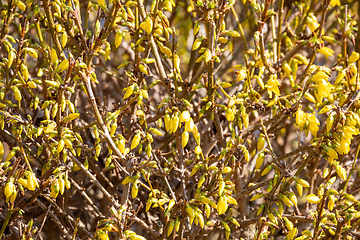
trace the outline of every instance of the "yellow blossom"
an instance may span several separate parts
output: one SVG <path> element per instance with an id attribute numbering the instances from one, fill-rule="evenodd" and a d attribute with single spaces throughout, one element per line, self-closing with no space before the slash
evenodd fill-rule
<path id="1" fill-rule="evenodd" d="M 318 125 L 320 125 L 320 123 L 318 119 L 317 119 L 315 115 L 307 113 L 306 116 L 306 118 L 309 123 L 309 129 L 312 135 L 315 137 L 317 136 L 317 133 L 319 129 Z"/>
<path id="2" fill-rule="evenodd" d="M 198 156 L 202 151 L 202 150 L 200 146 L 196 146 L 194 151 Z"/>
<path id="3" fill-rule="evenodd" d="M 340 154 L 347 154 L 350 150 L 350 145 L 344 138 L 340 141 L 339 146 L 337 146 L 335 150 Z"/>
<path id="4" fill-rule="evenodd" d="M 323 99 L 323 98 L 328 97 L 331 95 L 331 90 L 335 87 L 332 84 L 328 83 L 328 81 L 324 79 L 323 79 L 319 81 L 318 86 L 315 92 L 315 96 L 318 103 L 321 103 Z"/>
<path id="5" fill-rule="evenodd" d="M 342 167 L 339 165 L 337 165 L 336 168 L 336 172 L 339 176 L 341 179 L 345 181 L 347 178 L 346 174 L 346 170 Z"/>
<path id="6" fill-rule="evenodd" d="M 332 148 L 328 148 L 327 150 L 327 154 L 332 158 L 334 159 L 338 159 L 338 155 L 334 149 Z"/>
<path id="7" fill-rule="evenodd" d="M 341 4 L 340 0 L 331 0 L 330 3 L 331 6 L 333 7 L 337 6 L 341 6 Z"/>
<path id="8" fill-rule="evenodd" d="M 334 51 L 331 49 L 327 47 L 323 47 L 319 49 L 319 53 L 323 54 L 326 58 L 333 55 Z"/>
<path id="9" fill-rule="evenodd" d="M 316 82 L 317 82 L 323 79 L 328 79 L 329 76 L 324 72 L 322 71 L 318 71 L 317 73 L 312 76 L 312 80 Z"/>
<path id="10" fill-rule="evenodd" d="M 317 19 L 314 15 L 313 13 L 310 13 L 306 19 L 306 21 L 305 21 L 307 25 L 313 33 L 320 25 L 317 20 Z"/>
<path id="11" fill-rule="evenodd" d="M 360 130 L 352 126 L 343 126 L 342 131 L 343 129 L 344 134 L 347 134 L 345 135 L 350 137 L 348 138 L 352 138 L 352 135 L 358 135 L 360 132 L 358 131 Z"/>
<path id="12" fill-rule="evenodd" d="M 237 74 L 236 81 L 241 81 L 245 79 L 246 77 L 247 71 L 246 73 L 246 68 L 242 68 L 237 72 L 235 73 Z"/>
<path id="13" fill-rule="evenodd" d="M 271 75 L 270 78 L 267 83 L 265 87 L 266 87 L 270 98 L 272 98 L 272 93 L 273 93 L 278 96 L 280 93 L 278 86 L 280 85 L 280 84 L 275 75 Z"/>
<path id="14" fill-rule="evenodd" d="M 226 119 L 230 122 L 234 121 L 235 117 L 235 115 L 236 107 L 230 107 L 232 108 L 227 108 L 226 113 Z"/>
<path id="15" fill-rule="evenodd" d="M 305 125 L 306 121 L 305 114 L 303 110 L 299 109 L 298 109 L 295 115 L 296 117 L 296 123 L 299 127 L 303 127 Z"/>
<path id="16" fill-rule="evenodd" d="M 295 235 L 296 237 L 297 232 L 297 228 L 294 228 L 290 231 L 289 232 L 286 237 L 286 239 L 294 239 Z"/>
<path id="17" fill-rule="evenodd" d="M 333 87 L 334 86 L 326 81 L 327 80 L 322 79 L 319 83 L 319 89 L 318 87 L 319 93 L 320 95 L 324 97 L 326 97 L 330 95 L 331 94 L 331 90 Z"/>
<path id="18" fill-rule="evenodd" d="M 223 214 L 224 213 L 225 213 L 228 208 L 228 206 L 225 196 L 223 195 L 224 196 L 220 196 L 217 206 L 217 210 L 219 215 Z"/>
<path id="19" fill-rule="evenodd" d="M 348 59 L 348 62 L 351 63 L 352 63 L 356 62 L 359 58 L 360 54 L 356 52 L 353 52 Z"/>
<path id="20" fill-rule="evenodd" d="M 350 150 L 351 139 L 353 139 L 353 135 L 358 135 L 360 132 L 358 129 L 353 126 L 344 126 L 340 128 L 342 131 L 342 135 L 339 144 L 335 149 L 339 154 L 347 154 Z"/>
<path id="21" fill-rule="evenodd" d="M 335 196 L 331 195 L 330 194 L 328 204 L 328 208 L 331 212 L 333 210 L 336 198 L 335 200 Z"/>

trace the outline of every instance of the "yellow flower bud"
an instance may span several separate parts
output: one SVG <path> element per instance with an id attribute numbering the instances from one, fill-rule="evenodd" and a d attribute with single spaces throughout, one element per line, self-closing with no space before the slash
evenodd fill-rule
<path id="1" fill-rule="evenodd" d="M 269 217 L 270 221 L 274 223 L 274 224 L 278 224 L 277 218 L 271 213 L 269 211 L 267 215 Z"/>
<path id="2" fill-rule="evenodd" d="M 328 208 L 331 212 L 333 210 L 335 202 L 335 196 L 334 195 L 330 195 L 329 197 L 328 204 Z"/>
<path id="3" fill-rule="evenodd" d="M 296 113 L 296 123 L 299 127 L 303 127 L 305 124 L 306 123 L 306 119 L 304 111 L 303 111 L 300 109 L 298 109 Z"/>
<path id="4" fill-rule="evenodd" d="M 8 183 L 7 181 L 7 185 L 6 183 L 4 193 L 7 198 L 9 198 L 13 193 L 16 189 L 15 190 L 15 186 L 13 182 L 13 181 L 12 177 Z"/>
<path id="5" fill-rule="evenodd" d="M 59 186 L 59 191 L 61 195 L 63 195 L 65 188 L 65 183 L 64 179 L 60 177 L 58 180 Z"/>
<path id="6" fill-rule="evenodd" d="M 284 203 L 289 207 L 293 206 L 293 204 L 289 199 L 287 196 L 283 195 L 280 196 L 282 202 Z"/>
<path id="7" fill-rule="evenodd" d="M 63 139 L 61 139 L 58 143 L 57 148 L 57 152 L 60 153 L 63 149 L 65 145 L 65 143 Z"/>
<path id="8" fill-rule="evenodd" d="M 187 205 L 186 207 L 186 211 L 188 214 L 190 219 L 190 223 L 191 225 L 193 221 L 195 216 L 194 209 L 189 205 Z"/>
<path id="9" fill-rule="evenodd" d="M 59 184 L 57 180 L 56 180 L 52 182 L 50 189 L 51 190 L 50 195 L 51 198 L 56 198 L 58 196 L 59 190 Z"/>
<path id="10" fill-rule="evenodd" d="M 204 39 L 200 37 L 200 38 L 195 39 L 195 40 L 193 44 L 192 49 L 193 51 L 199 48 L 200 47 L 203 40 Z"/>
<path id="11" fill-rule="evenodd" d="M 263 197 L 265 195 L 262 193 L 257 193 L 257 194 L 253 196 L 250 200 L 250 201 L 254 201 Z"/>
<path id="12" fill-rule="evenodd" d="M 26 81 L 28 81 L 29 75 L 28 69 L 27 67 L 23 62 L 20 66 L 20 69 L 23 76 Z"/>
<path id="13" fill-rule="evenodd" d="M 265 138 L 264 134 L 260 134 L 260 135 L 257 140 L 257 150 L 259 151 L 263 150 L 265 143 Z"/>
<path id="14" fill-rule="evenodd" d="M 306 92 L 305 95 L 305 97 L 309 102 L 316 103 L 316 101 L 313 95 L 312 95 L 308 92 Z"/>
<path id="15" fill-rule="evenodd" d="M 295 185 L 297 189 L 299 195 L 301 198 L 303 191 L 303 186 L 299 185 L 301 184 L 296 183 Z"/>
<path id="16" fill-rule="evenodd" d="M 249 124 L 249 115 L 246 113 L 242 115 L 242 118 L 244 125 L 245 128 L 248 128 Z"/>
<path id="17" fill-rule="evenodd" d="M 185 122 L 185 131 L 192 132 L 196 129 L 196 127 L 194 123 L 193 119 L 189 118 L 191 119 Z"/>
<path id="18" fill-rule="evenodd" d="M 69 61 L 70 60 L 66 59 L 64 60 L 59 64 L 57 68 L 59 69 L 59 72 L 61 72 L 69 68 Z"/>
<path id="19" fill-rule="evenodd" d="M 309 194 L 306 199 L 308 199 L 306 200 L 310 203 L 313 203 L 318 204 L 316 203 L 320 202 L 320 198 L 314 194 Z"/>
<path id="20" fill-rule="evenodd" d="M 36 189 L 37 186 L 38 188 L 38 185 L 36 177 L 37 176 L 33 175 L 35 174 L 29 171 L 26 171 L 25 174 L 27 177 L 27 188 L 32 191 Z"/>
<path id="21" fill-rule="evenodd" d="M 64 47 L 66 46 L 67 42 L 67 35 L 66 31 L 63 31 L 62 35 L 60 41 L 61 39 L 61 46 Z"/>
<path id="22" fill-rule="evenodd" d="M 294 228 L 290 230 L 286 237 L 286 240 L 290 240 L 294 239 L 295 235 L 296 237 L 297 232 L 297 228 Z"/>
<path id="23" fill-rule="evenodd" d="M 156 135 L 159 136 L 163 136 L 164 134 L 158 129 L 154 128 L 150 128 L 150 131 Z"/>
<path id="24" fill-rule="evenodd" d="M 296 206 L 297 204 L 297 200 L 296 195 L 292 192 L 288 192 L 288 196 L 291 202 Z"/>
<path id="25" fill-rule="evenodd" d="M 52 49 L 51 50 L 51 63 L 54 64 L 58 61 L 58 58 L 56 50 L 54 48 Z"/>
<path id="26" fill-rule="evenodd" d="M 73 120 L 79 117 L 80 114 L 78 113 L 72 113 L 70 114 L 62 120 L 65 122 L 68 122 Z"/>
<path id="27" fill-rule="evenodd" d="M 179 119 L 181 123 L 184 122 L 185 122 L 189 121 L 191 117 L 189 111 L 185 110 L 186 111 L 183 111 L 180 115 Z"/>
<path id="28" fill-rule="evenodd" d="M 319 53 L 323 54 L 325 57 L 328 57 L 333 55 L 334 51 L 331 49 L 327 47 L 323 47 L 319 49 Z"/>
<path id="29" fill-rule="evenodd" d="M 197 188 L 201 188 L 202 184 L 204 183 L 206 179 L 205 180 L 205 175 L 202 175 L 199 180 L 197 187 Z"/>
<path id="30" fill-rule="evenodd" d="M 307 188 L 311 186 L 309 184 L 306 180 L 302 179 L 297 179 L 297 182 L 302 186 Z"/>
<path id="31" fill-rule="evenodd" d="M 174 114 L 171 120 L 171 129 L 170 133 L 175 133 L 177 130 L 180 122 L 178 114 Z"/>
<path id="32" fill-rule="evenodd" d="M 187 144 L 189 139 L 189 133 L 185 131 L 185 132 L 182 133 L 182 145 L 183 149 Z"/>
<path id="33" fill-rule="evenodd" d="M 205 207 L 205 211 L 207 218 L 209 218 L 211 211 L 209 204 L 206 204 Z"/>
<path id="34" fill-rule="evenodd" d="M 246 161 L 249 162 L 250 158 L 248 150 L 244 150 L 244 156 Z"/>
<path id="35" fill-rule="evenodd" d="M 230 107 L 226 109 L 226 119 L 230 122 L 234 121 L 235 117 L 235 109 L 232 107 Z"/>
<path id="36" fill-rule="evenodd" d="M 139 64 L 139 68 L 142 73 L 149 75 L 148 71 L 146 67 L 147 66 L 142 65 L 144 64 Z"/>
<path id="37" fill-rule="evenodd" d="M 133 199 L 135 199 L 137 197 L 138 191 L 138 186 L 135 181 L 132 186 L 131 193 Z"/>
<path id="38" fill-rule="evenodd" d="M 287 219 L 289 218 L 283 217 L 283 219 L 285 223 L 286 228 L 290 231 L 294 228 L 293 225 L 293 223 L 289 220 Z"/>
<path id="39" fill-rule="evenodd" d="M 345 181 L 347 177 L 346 175 L 346 171 L 342 166 L 338 165 L 336 167 L 336 172 L 339 176 L 341 179 Z"/>
<path id="40" fill-rule="evenodd" d="M 14 93 L 15 99 L 16 101 L 20 102 L 22 100 L 22 96 L 20 90 L 15 86 L 13 86 L 12 89 Z"/>
<path id="41" fill-rule="evenodd" d="M 180 222 L 178 218 L 176 218 L 175 223 L 175 231 L 178 232 L 180 227 Z"/>
<path id="42" fill-rule="evenodd" d="M 262 166 L 264 159 L 265 155 L 264 152 L 260 152 L 258 155 L 257 159 L 256 160 L 255 168 L 258 169 Z"/>
<path id="43" fill-rule="evenodd" d="M 327 155 L 332 159 L 338 159 L 338 155 L 336 151 L 332 148 L 331 147 L 327 147 L 326 150 Z"/>
<path id="44" fill-rule="evenodd" d="M 211 51 L 208 49 L 207 48 L 204 54 L 204 59 L 206 63 L 210 61 L 212 56 L 211 55 Z"/>
<path id="45" fill-rule="evenodd" d="M 26 48 L 26 49 L 30 56 L 34 58 L 38 58 L 38 55 L 35 49 L 31 48 Z"/>
<path id="46" fill-rule="evenodd" d="M 220 196 L 223 192 L 225 188 L 225 181 L 224 180 L 220 180 L 219 183 L 218 193 Z"/>
<path id="47" fill-rule="evenodd" d="M 173 56 L 172 55 L 172 51 L 168 48 L 164 46 L 161 46 L 160 48 L 161 52 L 168 56 L 169 57 Z"/>
<path id="48" fill-rule="evenodd" d="M 121 153 L 124 154 L 125 150 L 125 145 L 126 141 L 123 139 L 119 140 L 119 141 L 117 145 L 118 148 Z"/>
<path id="49" fill-rule="evenodd" d="M 222 174 L 226 174 L 232 171 L 232 168 L 227 166 L 227 167 L 224 168 L 222 172 Z"/>
<path id="50" fill-rule="evenodd" d="M 16 55 L 14 51 L 10 50 L 8 54 L 8 58 L 7 67 L 10 68 Z"/>
<path id="51" fill-rule="evenodd" d="M 199 224 L 202 229 L 204 228 L 204 220 L 202 215 L 200 211 L 200 213 L 196 211 L 195 214 L 198 220 Z"/>
<path id="52" fill-rule="evenodd" d="M 139 144 L 141 139 L 140 132 L 138 132 L 134 137 L 132 141 L 130 149 L 132 150 L 132 149 L 136 148 Z"/>
<path id="53" fill-rule="evenodd" d="M 169 223 L 167 231 L 167 236 L 168 238 L 171 234 L 175 226 L 175 221 L 173 220 Z"/>
<path id="54" fill-rule="evenodd" d="M 8 155 L 5 161 L 6 162 L 12 160 L 10 159 L 16 155 L 16 150 L 11 150 Z"/>
<path id="55" fill-rule="evenodd" d="M 236 200 L 235 198 L 234 200 L 234 198 L 230 196 L 226 196 L 227 201 L 230 205 L 231 204 L 237 205 L 238 204 Z"/>
<path id="56" fill-rule="evenodd" d="M 21 1 L 17 1 L 16 3 L 17 7 L 23 11 L 27 10 L 26 9 L 26 5 Z"/>
<path id="57" fill-rule="evenodd" d="M 121 31 L 119 29 L 116 33 L 115 40 L 115 46 L 117 49 L 120 45 L 122 41 L 123 37 L 123 35 Z"/>
<path id="58" fill-rule="evenodd" d="M 217 206 L 217 210 L 219 215 L 220 215 L 226 212 L 228 207 L 228 205 L 224 195 L 222 196 L 220 196 Z"/>
<path id="59" fill-rule="evenodd" d="M 116 122 L 114 122 L 111 126 L 110 131 L 110 135 L 113 136 L 115 134 L 117 127 L 118 126 Z"/>
<path id="60" fill-rule="evenodd" d="M 270 164 L 271 165 L 267 165 L 267 166 L 263 171 L 261 175 L 262 176 L 266 175 L 268 173 L 272 170 L 272 165 Z"/>
<path id="61" fill-rule="evenodd" d="M 200 146 L 198 144 L 195 148 L 194 152 L 198 155 L 201 154 L 202 150 Z"/>
<path id="62" fill-rule="evenodd" d="M 171 130 L 171 118 L 169 113 L 166 113 L 164 118 L 165 128 L 167 132 L 172 133 L 170 132 Z"/>
<path id="63" fill-rule="evenodd" d="M 131 96 L 134 90 L 134 87 L 136 86 L 132 85 L 128 87 L 127 86 L 125 94 L 123 98 L 124 100 Z"/>
<path id="64" fill-rule="evenodd" d="M 21 179 L 18 179 L 18 183 L 20 183 L 23 187 L 27 187 L 28 182 L 27 181 L 27 180 L 23 178 L 19 178 Z"/>

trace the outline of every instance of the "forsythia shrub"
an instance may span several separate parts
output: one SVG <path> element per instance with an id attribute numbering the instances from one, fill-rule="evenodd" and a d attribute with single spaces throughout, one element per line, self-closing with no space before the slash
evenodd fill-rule
<path id="1" fill-rule="evenodd" d="M 358 159 L 360 147 L 360 60 L 359 2 L 355 0 L 290 1 L 280 0 L 183 0 L 99 0 L 95 1 L 63 0 L 5 0 L 0 3 L 0 167 L 0 238 L 5 239 L 230 239 L 352 239 L 360 237 L 360 176 Z"/>

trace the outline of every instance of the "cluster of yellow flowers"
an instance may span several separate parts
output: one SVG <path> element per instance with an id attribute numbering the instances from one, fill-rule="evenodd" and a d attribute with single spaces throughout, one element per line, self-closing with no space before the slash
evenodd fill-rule
<path id="1" fill-rule="evenodd" d="M 246 107 L 245 107 L 242 99 L 237 98 L 233 97 L 235 98 L 230 99 L 227 106 L 225 114 L 226 114 L 226 117 L 229 122 L 233 122 L 236 118 L 237 110 L 238 108 L 239 109 L 239 113 L 241 113 L 241 121 L 239 117 L 238 119 L 237 117 L 237 122 L 240 128 L 240 126 L 242 126 L 246 129 L 249 125 L 249 115 L 246 111 Z M 240 106 L 237 108 L 236 104 L 237 104 Z"/>
<path id="2" fill-rule="evenodd" d="M 24 176 L 25 176 L 25 180 L 24 178 L 19 178 L 18 181 L 22 186 L 27 188 L 32 191 L 36 189 L 36 187 L 39 187 L 36 177 L 34 173 L 29 171 L 25 171 Z"/>
<path id="3" fill-rule="evenodd" d="M 70 181 L 66 178 L 65 174 L 60 174 L 58 178 L 53 180 L 50 187 L 51 192 L 50 193 L 50 197 L 55 198 L 57 197 L 59 193 L 62 195 L 64 194 L 65 188 L 68 189 L 70 189 L 71 185 Z"/>
<path id="4" fill-rule="evenodd" d="M 295 114 L 295 117 L 296 123 L 301 129 L 305 129 L 307 135 L 309 130 L 313 136 L 316 137 L 318 132 L 320 123 L 319 121 L 314 114 L 310 113 L 306 113 L 302 110 L 300 109 L 299 108 Z"/>
<path id="5" fill-rule="evenodd" d="M 39 187 L 36 177 L 34 173 L 30 171 L 25 171 L 24 174 L 25 178 L 20 178 L 16 181 L 21 185 L 19 186 L 20 190 L 23 190 L 23 186 L 24 187 L 32 191 Z M 15 183 L 15 178 L 11 176 L 5 186 L 4 193 L 6 197 L 6 202 L 10 201 L 12 203 L 14 202 L 17 196 L 17 191 Z"/>
<path id="6" fill-rule="evenodd" d="M 169 109 L 167 109 L 165 115 L 164 119 L 165 127 L 166 131 L 167 131 L 171 134 L 176 132 L 181 125 L 181 123 L 185 123 L 184 126 L 184 130 L 182 134 L 182 145 L 183 149 L 187 144 L 189 139 L 189 132 L 191 132 L 192 133 L 194 138 L 198 145 L 199 147 L 200 143 L 200 134 L 199 134 L 197 126 L 195 125 L 193 120 L 188 110 L 181 111 L 181 115 L 175 108 L 173 112 Z"/>
<path id="7" fill-rule="evenodd" d="M 340 126 L 339 129 L 339 134 L 340 134 L 337 140 L 338 140 L 338 144 L 335 148 L 336 151 L 340 154 L 348 154 L 350 150 L 350 145 L 354 135 L 358 135 L 360 132 L 355 126 L 348 126 L 344 125 L 346 126 Z"/>
<path id="8" fill-rule="evenodd" d="M 329 75 L 326 72 L 326 70 L 321 70 L 316 73 L 316 75 L 315 73 L 311 79 L 315 84 L 316 88 L 314 88 L 314 92 L 316 100 L 318 104 L 321 104 L 324 98 L 327 98 L 331 100 L 333 99 L 331 92 L 331 91 L 334 87 L 333 85 L 328 82 Z"/>

